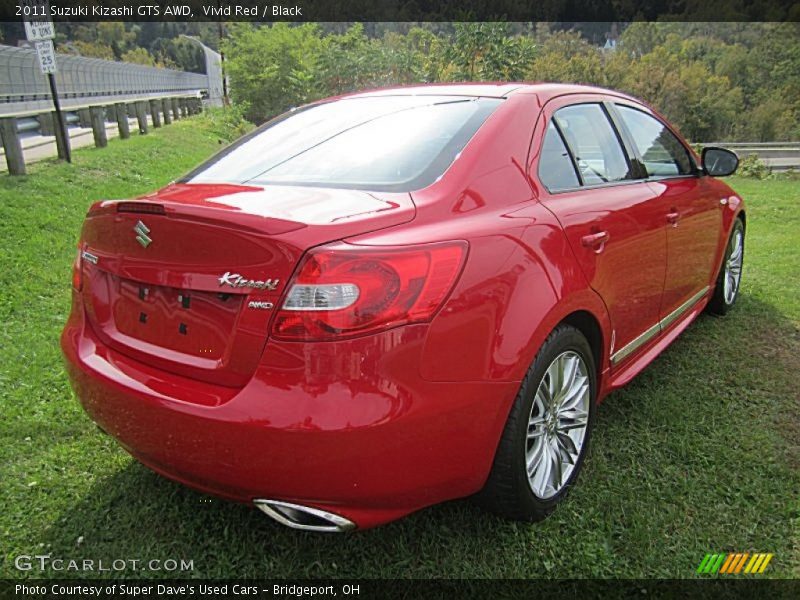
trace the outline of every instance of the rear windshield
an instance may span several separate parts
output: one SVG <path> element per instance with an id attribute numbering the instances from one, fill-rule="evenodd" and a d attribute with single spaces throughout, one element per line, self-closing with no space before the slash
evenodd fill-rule
<path id="1" fill-rule="evenodd" d="M 430 185 L 442 175 L 502 99 L 435 96 L 392 96 L 344 99 L 293 111 L 271 121 L 236 142 L 187 175 L 182 181 L 190 183 L 216 183 L 300 185 L 388 191 L 410 191 Z"/>

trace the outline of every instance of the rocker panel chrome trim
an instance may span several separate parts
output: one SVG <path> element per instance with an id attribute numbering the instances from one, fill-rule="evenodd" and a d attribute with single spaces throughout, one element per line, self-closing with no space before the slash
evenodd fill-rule
<path id="1" fill-rule="evenodd" d="M 621 362 L 654 337 L 659 333 L 671 325 L 706 295 L 711 286 L 706 286 L 695 294 L 665 317 L 645 331 L 623 347 L 611 355 L 611 363 L 614 367 Z"/>

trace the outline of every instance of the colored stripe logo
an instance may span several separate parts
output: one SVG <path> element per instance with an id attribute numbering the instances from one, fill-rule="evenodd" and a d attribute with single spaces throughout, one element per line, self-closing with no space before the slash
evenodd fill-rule
<path id="1" fill-rule="evenodd" d="M 698 574 L 759 574 L 763 573 L 774 555 L 771 553 L 722 553 L 718 554 L 706 554 L 695 572 Z"/>

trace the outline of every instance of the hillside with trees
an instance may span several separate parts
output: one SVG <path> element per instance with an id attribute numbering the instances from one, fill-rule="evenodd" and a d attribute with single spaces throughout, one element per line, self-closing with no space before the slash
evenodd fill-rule
<path id="1" fill-rule="evenodd" d="M 800 23 L 661 23 L 639 22 L 625 27 L 613 49 L 604 50 L 578 31 L 553 28 L 545 24 L 465 23 L 366 29 L 362 23 L 332 30 L 316 24 L 259 26 L 229 23 L 224 43 L 233 100 L 245 104 L 248 118 L 258 123 L 291 107 L 326 96 L 373 87 L 423 82 L 519 80 L 583 83 L 621 90 L 646 100 L 678 126 L 686 137 L 697 142 L 720 140 L 773 141 L 800 140 Z"/>

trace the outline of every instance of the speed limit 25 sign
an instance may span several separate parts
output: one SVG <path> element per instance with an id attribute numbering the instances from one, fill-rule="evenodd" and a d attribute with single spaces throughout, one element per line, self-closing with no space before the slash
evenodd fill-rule
<path id="1" fill-rule="evenodd" d="M 57 69 L 54 47 L 52 40 L 47 40 L 43 41 L 35 42 L 39 63 L 42 73 L 47 74 L 55 73 Z"/>

